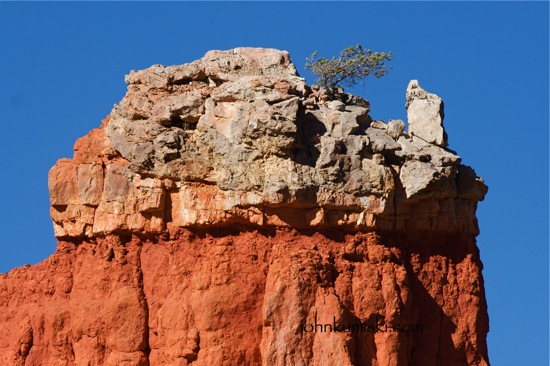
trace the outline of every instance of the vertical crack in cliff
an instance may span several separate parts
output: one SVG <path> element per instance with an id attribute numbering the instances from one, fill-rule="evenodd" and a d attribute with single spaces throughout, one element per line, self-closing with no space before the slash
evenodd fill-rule
<path id="1" fill-rule="evenodd" d="M 142 261 L 141 257 L 144 244 L 140 243 L 138 251 L 137 261 L 138 267 L 138 274 L 139 288 L 143 301 L 143 309 L 145 313 L 145 321 L 144 334 L 145 346 L 143 352 L 145 356 L 147 361 L 146 366 L 150 365 L 150 357 L 151 349 L 149 341 L 149 311 L 147 298 L 145 293 L 144 286 L 142 266 Z"/>
<path id="2" fill-rule="evenodd" d="M 27 358 L 30 353 L 34 343 L 34 335 L 32 327 L 31 327 L 29 323 L 27 326 L 27 330 L 24 334 L 24 338 L 21 340 L 20 345 L 18 352 L 21 358 L 22 363 L 20 364 L 25 365 L 26 363 Z"/>
<path id="3" fill-rule="evenodd" d="M 393 216 L 393 222 L 392 224 L 393 232 L 397 232 L 397 205 L 398 201 L 397 196 L 397 192 L 403 188 L 399 178 L 399 174 L 395 168 L 393 166 L 389 165 L 390 168 L 392 172 L 392 174 L 394 178 L 394 185 L 395 189 L 392 193 L 393 213 L 391 216 Z"/>
<path id="4" fill-rule="evenodd" d="M 172 189 L 170 189 L 167 187 L 165 191 L 164 204 L 164 216 L 163 214 L 164 222 L 164 229 L 168 229 L 168 224 L 173 221 L 172 214 L 172 202 L 171 193 Z M 174 187 L 169 187 L 172 188 Z"/>

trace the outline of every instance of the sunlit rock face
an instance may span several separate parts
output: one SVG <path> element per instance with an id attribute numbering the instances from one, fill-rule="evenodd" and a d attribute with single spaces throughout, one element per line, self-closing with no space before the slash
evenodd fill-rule
<path id="1" fill-rule="evenodd" d="M 444 232 L 477 232 L 475 207 L 486 191 L 483 182 L 473 174 L 458 174 L 470 169 L 461 165 L 459 156 L 442 147 L 445 134 L 442 126 L 441 99 L 424 91 L 414 80 L 407 90 L 411 134 L 405 133 L 402 121 L 373 122 L 369 115 L 369 103 L 359 97 L 343 94 L 339 100 L 326 101 L 321 93 L 311 90 L 298 75 L 287 53 L 275 50 L 242 48 L 229 51 L 211 51 L 202 59 L 186 65 L 166 67 L 158 65 L 126 76 L 128 92 L 99 130 L 78 141 L 74 160 L 61 160 L 50 172 L 52 215 L 57 237 L 91 237 L 121 231 L 136 233 L 162 232 L 169 229 L 215 225 L 249 225 L 262 227 L 339 228 L 357 230 L 424 230 Z M 435 138 L 426 137 L 431 129 Z"/>
<path id="2" fill-rule="evenodd" d="M 128 93 L 98 128 L 76 142 L 74 158 L 59 160 L 49 173 L 51 216 L 59 242 L 57 252 L 42 263 L 0 275 L 0 324 L 11 331 L 0 337 L 0 364 L 14 365 L 488 365 L 485 337 L 488 323 L 480 260 L 475 240 L 479 230 L 474 212 L 488 190 L 480 177 L 447 147 L 447 136 L 443 128 L 443 101 L 411 81 L 406 92 L 409 128 L 402 120 L 372 121 L 369 101 L 341 92 L 333 101 L 321 88 L 309 86 L 300 78 L 287 52 L 272 49 L 240 48 L 227 51 L 209 51 L 202 59 L 181 66 L 156 66 L 127 75 Z"/>

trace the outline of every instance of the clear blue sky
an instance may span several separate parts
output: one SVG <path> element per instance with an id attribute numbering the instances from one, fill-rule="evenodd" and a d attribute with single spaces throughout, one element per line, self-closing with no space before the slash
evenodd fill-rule
<path id="1" fill-rule="evenodd" d="M 54 252 L 56 242 L 49 216 L 47 173 L 59 158 L 72 156 L 73 141 L 95 128 L 125 94 L 124 74 L 156 64 L 181 64 L 200 58 L 210 49 L 226 49 L 242 46 L 270 47 L 288 50 L 300 73 L 312 84 L 312 76 L 303 70 L 305 57 L 315 50 L 327 57 L 350 45 L 359 43 L 375 50 L 394 52 L 393 69 L 387 77 L 368 81 L 366 87 L 353 90 L 371 101 L 373 119 L 405 118 L 405 90 L 410 79 L 418 79 L 424 88 L 441 96 L 445 100 L 446 126 L 451 147 L 482 176 L 490 187 L 486 200 L 480 204 L 478 214 L 481 230 L 478 242 L 482 256 L 490 319 L 489 349 L 492 365 L 548 365 L 548 223 L 549 51 L 548 26 L 549 8 L 547 2 L 431 2 L 267 3 L 263 2 L 223 3 L 12 3 L 0 2 L 0 106 L 2 174 L 0 193 L 3 206 L 0 223 L 0 273 L 26 263 L 35 264 Z"/>

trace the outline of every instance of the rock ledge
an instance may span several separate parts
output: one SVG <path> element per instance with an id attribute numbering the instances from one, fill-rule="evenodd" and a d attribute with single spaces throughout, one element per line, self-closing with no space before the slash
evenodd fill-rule
<path id="1" fill-rule="evenodd" d="M 329 101 L 319 88 L 311 89 L 297 73 L 287 52 L 270 49 L 239 48 L 227 51 L 210 51 L 202 59 L 180 66 L 155 66 L 127 75 L 128 92 L 99 129 L 76 142 L 74 159 L 62 159 L 50 170 L 49 179 L 52 217 L 57 237 L 90 237 L 115 232 L 158 233 L 179 228 L 209 225 L 247 225 L 307 228 L 338 227 L 356 230 L 421 230 L 477 233 L 476 206 L 487 191 L 483 181 L 452 152 L 445 149 L 441 98 L 423 91 L 414 80 L 406 91 L 410 127 L 407 135 L 402 121 L 373 122 L 369 115 L 370 104 L 357 96 L 342 94 L 339 100 Z"/>

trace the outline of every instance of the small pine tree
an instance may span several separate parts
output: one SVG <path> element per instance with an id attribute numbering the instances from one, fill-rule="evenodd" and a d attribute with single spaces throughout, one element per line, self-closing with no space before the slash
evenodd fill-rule
<path id="1" fill-rule="evenodd" d="M 349 47 L 340 52 L 340 55 L 331 59 L 321 58 L 317 59 L 317 50 L 306 59 L 306 69 L 311 69 L 312 73 L 318 76 L 314 79 L 321 87 L 325 88 L 330 96 L 334 96 L 339 84 L 349 86 L 353 86 L 368 76 L 373 75 L 378 78 L 386 75 L 391 68 L 384 63 L 391 60 L 393 56 L 392 52 L 386 53 L 373 52 L 369 49 L 365 50 L 360 44 Z"/>

